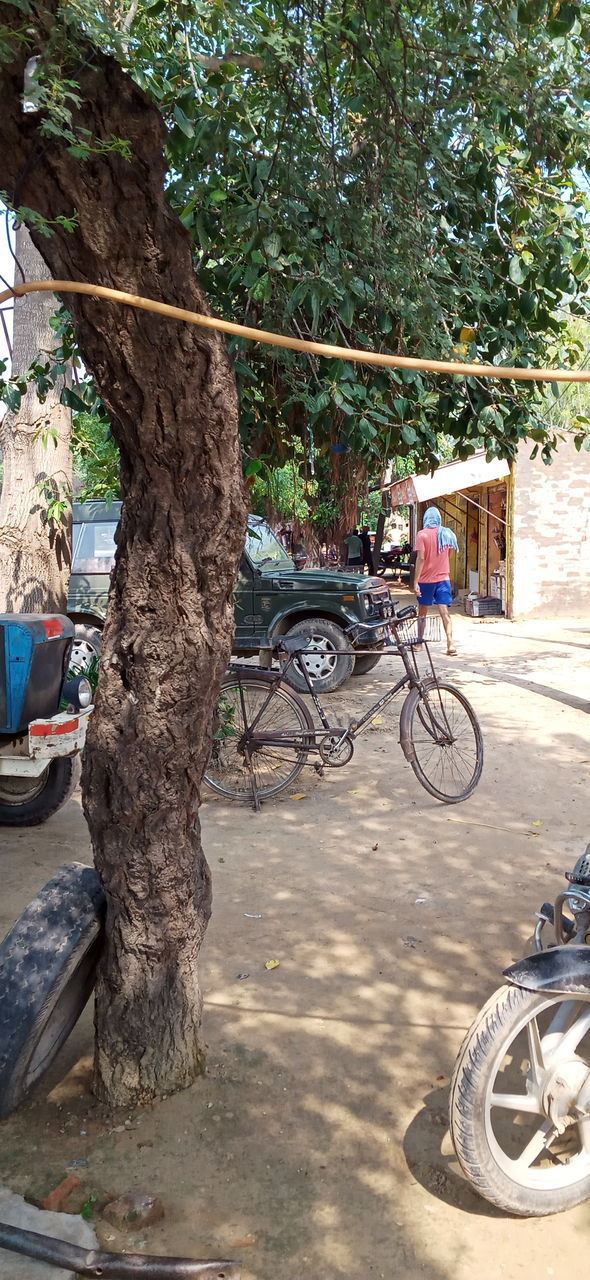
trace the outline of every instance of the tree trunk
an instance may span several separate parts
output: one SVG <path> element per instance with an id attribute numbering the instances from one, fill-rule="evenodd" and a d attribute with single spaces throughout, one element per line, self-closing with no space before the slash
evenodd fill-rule
<path id="1" fill-rule="evenodd" d="M 65 499 L 70 510 L 72 466 L 70 448 L 71 410 L 58 402 L 65 379 L 60 378 L 43 403 L 39 401 L 34 383 L 29 385 L 17 413 L 6 412 L 0 426 L 0 440 L 3 456 L 3 481 L 0 499 L 0 612 L 65 612 L 70 571 L 71 515 L 53 517 L 49 505 L 52 501 Z M 55 347 L 56 339 L 49 322 L 56 310 L 56 299 L 52 294 L 40 293 L 16 300 L 14 319 L 12 375 L 24 373 L 39 354 Z M 16 235 L 16 256 L 27 279 L 47 279 L 51 277 L 26 228 L 20 223 Z"/>
<path id="2" fill-rule="evenodd" d="M 230 650 L 233 627 L 232 591 L 246 523 L 235 385 L 224 342 L 218 334 L 113 304 L 73 295 L 68 297 L 82 356 L 112 416 L 113 430 L 121 451 L 123 515 L 104 641 L 101 680 L 85 758 L 84 801 L 97 867 L 107 894 L 107 941 L 97 986 L 95 1084 L 99 1096 L 112 1104 L 131 1105 L 190 1084 L 202 1067 L 197 957 L 210 913 L 210 874 L 201 845 L 199 819 L 200 784 L 209 748 L 213 707 Z M 73 232 L 57 225 L 51 238 L 35 239 L 55 278 L 94 281 L 205 313 L 208 307 L 193 270 L 190 237 L 164 201 L 164 128 L 156 109 L 114 60 L 78 43 L 73 61 L 83 100 L 72 121 L 105 144 L 115 137 L 130 143 L 131 159 L 99 146 L 80 164 L 59 139 L 39 138 L 39 117 L 21 114 L 23 62 L 33 53 L 42 53 L 47 34 L 43 24 L 60 23 L 57 0 L 46 0 L 27 13 L 27 53 L 14 40 L 14 62 L 0 71 L 0 102 L 4 134 L 0 181 L 13 203 L 27 205 L 53 221 L 59 213 L 78 214 Z M 23 15 L 8 8 L 4 19 L 18 27 Z"/>

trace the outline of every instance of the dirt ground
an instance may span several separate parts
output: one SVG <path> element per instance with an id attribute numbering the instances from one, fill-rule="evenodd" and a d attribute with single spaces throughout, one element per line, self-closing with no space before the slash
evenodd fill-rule
<path id="1" fill-rule="evenodd" d="M 463 1034 L 507 963 L 522 954 L 534 911 L 564 885 L 563 876 L 590 838 L 588 654 L 590 622 L 479 624 L 457 619 L 458 659 L 447 659 L 437 644 L 438 665 L 466 691 L 481 719 L 486 751 L 485 773 L 473 798 L 458 807 L 444 807 L 421 790 L 397 744 L 398 705 L 359 742 L 352 764 L 321 779 L 306 770 L 295 795 L 266 805 L 260 815 L 213 797 L 202 807 L 204 838 L 214 877 L 214 913 L 202 959 L 208 1075 L 192 1089 L 143 1112 L 106 1117 L 86 1092 L 92 1028 L 90 1009 L 32 1101 L 0 1126 L 0 1181 L 20 1193 L 38 1196 L 73 1170 L 89 1185 L 119 1193 L 138 1188 L 161 1195 L 167 1211 L 161 1223 L 124 1240 L 103 1228 L 103 1241 L 150 1251 L 241 1259 L 244 1277 L 260 1280 L 339 1280 L 366 1276 L 437 1280 L 512 1280 L 577 1274 L 589 1236 L 590 1204 L 545 1221 L 508 1219 L 487 1206 L 465 1184 L 451 1154 L 446 1122 L 449 1077 Z M 77 797 L 46 827 L 0 836 L 3 886 L 0 921 L 3 933 L 57 866 L 70 859 L 90 860 L 89 840 Z M 387 687 L 384 662 L 369 677 L 351 682 L 329 701 L 336 719 L 354 715 Z M 279 959 L 280 968 L 265 971 L 267 959 Z"/>

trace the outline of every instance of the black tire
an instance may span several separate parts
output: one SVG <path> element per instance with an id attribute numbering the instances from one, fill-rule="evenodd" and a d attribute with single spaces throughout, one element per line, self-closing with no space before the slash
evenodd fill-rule
<path id="1" fill-rule="evenodd" d="M 354 660 L 354 667 L 353 676 L 363 676 L 369 673 L 378 663 L 383 654 L 381 652 L 375 655 L 366 654 L 358 656 Z"/>
<path id="2" fill-rule="evenodd" d="M 102 631 L 99 627 L 84 623 L 75 623 L 74 636 L 70 660 L 70 665 L 83 672 L 94 658 L 100 659 L 102 647 Z"/>
<path id="3" fill-rule="evenodd" d="M 57 1055 L 83 1010 L 94 987 L 96 967 L 103 942 L 104 895 L 95 871 L 77 862 L 61 867 L 30 904 L 0 945 L 0 1118 L 9 1115 L 26 1097 Z"/>
<path id="4" fill-rule="evenodd" d="M 320 694 L 333 691 L 351 677 L 354 668 L 355 660 L 354 655 L 341 651 L 351 648 L 349 640 L 338 625 L 324 618 L 308 619 L 294 626 L 286 633 L 289 637 L 300 636 L 303 643 L 317 638 L 317 653 L 327 655 L 314 660 L 312 656 L 308 663 L 316 669 L 316 674 L 310 669 L 311 685 Z M 289 682 L 300 692 L 308 692 L 304 675 L 297 661 L 290 664 L 287 675 Z"/>
<path id="5" fill-rule="evenodd" d="M 80 756 L 55 758 L 37 778 L 23 778 L 7 775 L 0 775 L 0 826 L 32 826 L 45 822 L 67 801 L 78 783 L 80 775 Z"/>
<path id="6" fill-rule="evenodd" d="M 447 804 L 458 803 L 468 798 L 476 788 L 482 773 L 484 756 L 483 741 L 480 726 L 471 704 L 458 689 L 443 682 L 435 682 L 425 688 L 424 695 L 417 689 L 412 690 L 404 703 L 400 724 L 401 736 L 409 739 L 411 746 L 410 762 L 413 770 L 421 784 L 433 797 Z M 445 741 L 449 728 L 453 736 L 451 742 Z"/>
<path id="7" fill-rule="evenodd" d="M 230 670 L 221 684 L 219 716 L 221 724 L 230 723 L 233 732 L 215 742 L 216 727 L 214 722 L 214 741 L 204 780 L 213 790 L 227 798 L 248 802 L 254 799 L 251 773 L 255 774 L 257 795 L 260 800 L 271 798 L 287 788 L 297 779 L 309 756 L 305 737 L 314 735 L 314 722 L 306 704 L 286 682 L 280 681 L 266 705 L 269 688 L 276 680 L 278 673 L 245 667 L 240 671 Z M 250 770 L 237 744 L 245 729 L 242 698 L 248 724 L 255 722 L 261 732 L 268 731 L 296 735 L 295 746 L 265 745 L 253 751 Z"/>
<path id="8" fill-rule="evenodd" d="M 481 1196 L 505 1212 L 525 1217 L 542 1216 L 567 1210 L 590 1197 L 590 1170 L 587 1156 L 576 1168 L 571 1153 L 572 1129 L 576 1129 L 575 1117 L 562 1139 L 552 1138 L 548 1149 L 541 1148 L 530 1163 L 518 1169 L 515 1162 L 522 1157 L 532 1134 L 542 1126 L 547 1111 L 529 1114 L 530 1106 L 520 1111 L 512 1104 L 508 1109 L 496 1102 L 504 1094 L 522 1096 L 528 1101 L 536 1086 L 524 1084 L 532 1069 L 524 1037 L 533 1020 L 542 1043 L 542 1032 L 560 1005 L 577 1005 L 576 998 L 527 991 L 511 986 L 504 986 L 494 994 L 481 1011 L 462 1044 L 452 1078 L 450 1100 L 450 1132 L 460 1165 L 469 1182 Z M 586 1037 L 584 1059 L 588 1063 L 588 1041 Z M 588 996 L 580 1004 L 588 1008 Z M 561 1140 L 566 1148 L 558 1151 Z"/>

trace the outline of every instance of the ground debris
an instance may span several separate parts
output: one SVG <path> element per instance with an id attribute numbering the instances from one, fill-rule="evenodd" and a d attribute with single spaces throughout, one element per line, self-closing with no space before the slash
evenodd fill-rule
<path id="1" fill-rule="evenodd" d="M 107 1203 L 102 1212 L 102 1217 L 113 1225 L 119 1227 L 130 1225 L 149 1225 L 160 1220 L 164 1215 L 164 1207 L 159 1197 L 139 1192 L 125 1194 Z"/>

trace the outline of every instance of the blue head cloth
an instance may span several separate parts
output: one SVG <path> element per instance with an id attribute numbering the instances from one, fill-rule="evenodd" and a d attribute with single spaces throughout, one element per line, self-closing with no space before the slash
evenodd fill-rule
<path id="1" fill-rule="evenodd" d="M 457 539 L 453 531 L 449 528 L 442 525 L 442 520 L 440 512 L 436 507 L 432 506 L 427 509 L 423 518 L 423 528 L 438 528 L 438 550 L 440 552 L 447 548 L 453 550 L 458 550 L 458 544 Z"/>

